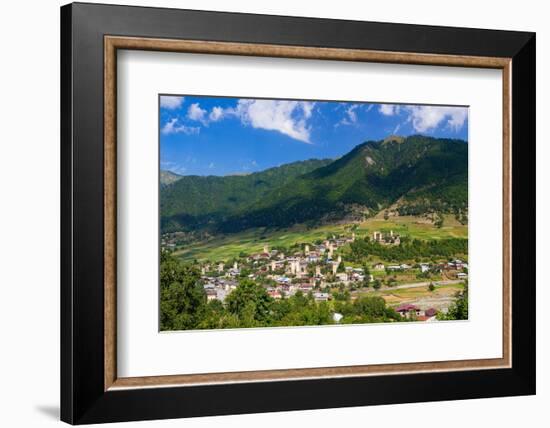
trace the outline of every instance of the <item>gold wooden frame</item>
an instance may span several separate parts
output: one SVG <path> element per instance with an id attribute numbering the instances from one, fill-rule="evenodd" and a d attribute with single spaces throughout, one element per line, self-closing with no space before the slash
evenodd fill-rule
<path id="1" fill-rule="evenodd" d="M 104 387 L 105 391 L 112 389 L 245 382 L 318 378 L 351 377 L 375 375 L 505 368 L 511 367 L 511 273 L 511 179 L 511 58 L 506 58 L 390 52 L 360 50 L 220 42 L 105 36 L 104 41 Z M 117 377 L 116 358 L 116 179 L 116 53 L 119 49 L 272 57 L 408 64 L 452 66 L 501 69 L 503 74 L 503 260 L 503 320 L 502 327 L 503 341 L 502 358 L 393 364 L 235 372 L 122 378 Z"/>

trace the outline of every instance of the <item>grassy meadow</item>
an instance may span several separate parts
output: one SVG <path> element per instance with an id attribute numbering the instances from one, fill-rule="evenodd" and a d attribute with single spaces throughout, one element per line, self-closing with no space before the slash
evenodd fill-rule
<path id="1" fill-rule="evenodd" d="M 297 226 L 289 229 L 281 230 L 254 229 L 233 234 L 223 235 L 206 241 L 198 242 L 177 249 L 174 255 L 183 260 L 215 261 L 228 260 L 238 256 L 242 252 L 249 254 L 260 252 L 265 244 L 269 244 L 271 248 L 279 246 L 289 247 L 295 244 L 314 241 L 325 238 L 329 235 L 333 234 L 337 235 L 342 234 L 349 235 L 351 231 L 351 224 L 340 224 L 323 226 L 309 229 L 303 226 Z M 467 225 L 462 225 L 451 215 L 445 215 L 444 225 L 439 229 L 424 218 L 409 216 L 392 217 L 387 220 L 375 217 L 358 224 L 355 233 L 359 238 L 375 231 L 388 232 L 392 230 L 399 235 L 424 240 L 448 238 L 467 238 L 468 234 Z"/>

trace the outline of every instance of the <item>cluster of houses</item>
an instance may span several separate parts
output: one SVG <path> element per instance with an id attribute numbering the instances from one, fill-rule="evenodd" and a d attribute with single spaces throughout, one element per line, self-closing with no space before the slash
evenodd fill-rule
<path id="1" fill-rule="evenodd" d="M 456 259 L 447 263 L 442 266 L 438 265 L 438 268 L 443 270 L 450 271 L 450 270 L 455 271 L 455 276 L 459 279 L 466 279 L 468 276 L 467 272 L 466 272 L 468 268 L 468 264 L 458 259 Z"/>
<path id="2" fill-rule="evenodd" d="M 253 280 L 261 279 L 265 286 L 268 294 L 274 299 L 292 296 L 299 291 L 305 294 L 311 293 L 316 301 L 326 301 L 333 298 L 326 290 L 337 285 L 351 286 L 362 283 L 368 275 L 370 281 L 374 281 L 374 276 L 360 268 L 342 265 L 342 257 L 336 252 L 341 247 L 356 240 L 355 232 L 349 236 L 328 238 L 315 244 L 304 244 L 291 254 L 269 248 L 268 244 L 264 245 L 262 250 L 232 263 L 216 263 L 206 262 L 200 265 L 203 286 L 208 300 L 216 300 L 223 301 L 237 287 L 239 279 L 245 276 Z M 406 264 L 391 264 L 377 263 L 372 266 L 372 271 L 396 272 L 417 269 L 421 272 L 443 272 L 460 279 L 467 278 L 467 263 L 460 260 L 455 260 L 445 263 L 436 264 L 420 263 L 414 266 Z M 405 318 L 415 312 L 417 319 L 430 319 L 436 316 L 431 309 L 424 311 L 410 305 L 396 308 Z M 372 239 L 384 245 L 399 245 L 400 237 L 392 231 L 388 233 L 374 232 Z M 168 247 L 173 242 L 164 242 Z"/>
<path id="3" fill-rule="evenodd" d="M 393 230 L 389 230 L 391 231 L 389 233 L 385 233 L 378 231 L 373 232 L 373 241 L 377 242 L 384 245 L 399 245 L 401 241 L 400 242 L 400 237 L 398 234 L 394 234 Z"/>
<path id="4" fill-rule="evenodd" d="M 173 250 L 177 249 L 178 245 L 181 245 L 185 243 L 187 239 L 187 234 L 184 232 L 169 232 L 171 233 L 166 233 L 161 236 L 160 240 L 160 244 L 161 248 L 167 249 L 169 250 Z"/>
<path id="5" fill-rule="evenodd" d="M 372 268 L 377 271 L 386 271 L 388 272 L 405 271 L 415 268 L 419 269 L 421 273 L 431 272 L 436 273 L 440 273 L 445 272 L 452 277 L 456 277 L 456 279 L 466 279 L 468 276 L 467 272 L 468 264 L 458 259 L 445 263 L 432 264 L 428 263 L 419 263 L 418 265 L 414 266 L 407 264 L 395 264 L 385 265 L 382 263 L 376 263 Z"/>
<path id="6" fill-rule="evenodd" d="M 342 257 L 336 254 L 337 249 L 355 240 L 357 236 L 353 233 L 348 237 L 333 237 L 317 244 L 305 244 L 292 254 L 286 254 L 275 249 L 270 249 L 268 244 L 264 245 L 262 251 L 251 255 L 239 262 L 235 261 L 229 265 L 223 262 L 214 264 L 208 262 L 201 265 L 201 272 L 205 291 L 209 300 L 223 300 L 236 287 L 244 269 L 250 279 L 256 279 L 260 276 L 271 284 L 266 287 L 268 294 L 275 299 L 291 296 L 300 291 L 306 295 L 311 292 L 316 301 L 326 301 L 331 298 L 330 294 L 322 291 L 328 286 L 339 284 L 346 286 L 362 283 L 368 274 L 370 282 L 374 280 L 374 276 L 362 269 L 349 266 L 341 267 Z M 455 260 L 445 263 L 435 264 L 423 263 L 413 266 L 406 264 L 389 264 L 377 263 L 372 266 L 372 270 L 390 272 L 405 271 L 416 268 L 423 272 L 451 272 L 458 279 L 467 279 L 467 263 L 460 260 Z M 372 239 L 389 245 L 398 245 L 400 237 L 391 231 L 387 235 L 375 231 Z"/>
<path id="7" fill-rule="evenodd" d="M 382 263 L 376 263 L 373 267 L 374 270 L 381 271 L 403 271 L 408 270 L 413 268 L 413 266 L 407 264 L 393 265 L 385 265 Z M 420 266 L 422 272 L 426 272 L 426 271 L 430 270 L 430 264 L 426 263 L 421 263 Z"/>
<path id="8" fill-rule="evenodd" d="M 410 318 L 414 317 L 417 321 L 433 321 L 436 319 L 437 311 L 435 308 L 429 308 L 423 310 L 413 304 L 401 304 L 393 309 L 400 314 L 404 318 Z"/>
<path id="9" fill-rule="evenodd" d="M 342 262 L 342 257 L 334 254 L 337 249 L 355 240 L 355 232 L 350 237 L 326 239 L 322 243 L 314 245 L 306 244 L 298 251 L 290 255 L 274 249 L 270 250 L 266 243 L 261 252 L 248 256 L 240 265 L 237 261 L 228 266 L 222 262 L 216 264 L 206 263 L 201 266 L 201 272 L 205 290 L 209 299 L 217 299 L 223 301 L 228 294 L 236 287 L 237 282 L 236 278 L 241 277 L 242 269 L 250 270 L 248 277 L 255 280 L 259 275 L 270 280 L 274 285 L 267 288 L 268 294 L 275 299 L 293 295 L 300 290 L 305 294 L 312 292 L 316 301 L 325 301 L 330 299 L 329 293 L 318 291 L 327 286 L 327 276 L 331 275 L 331 280 L 345 284 L 362 282 L 365 278 L 364 269 L 349 267 L 339 269 Z"/>
<path id="10" fill-rule="evenodd" d="M 236 279 L 219 277 L 209 277 L 207 282 L 204 282 L 203 286 L 207 297 L 207 301 L 214 300 L 218 300 L 223 302 L 228 294 L 229 295 L 237 286 L 238 282 Z"/>

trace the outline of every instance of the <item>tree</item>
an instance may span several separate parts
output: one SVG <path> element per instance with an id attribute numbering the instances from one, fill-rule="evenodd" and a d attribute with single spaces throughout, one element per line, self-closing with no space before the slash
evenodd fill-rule
<path id="1" fill-rule="evenodd" d="M 239 273 L 239 277 L 242 278 L 247 278 L 252 272 L 252 270 L 248 268 L 244 267 L 246 268 L 241 268 Z"/>
<path id="2" fill-rule="evenodd" d="M 211 329 L 222 328 L 226 325 L 225 318 L 226 312 L 222 302 L 216 299 L 208 302 L 202 311 L 202 315 L 200 320 L 198 323 L 197 328 L 206 329 Z"/>
<path id="3" fill-rule="evenodd" d="M 385 315 L 386 307 L 385 301 L 382 297 L 374 296 L 364 296 L 366 297 L 361 297 L 355 300 L 353 304 L 357 315 L 366 315 L 372 317 L 382 317 Z"/>
<path id="4" fill-rule="evenodd" d="M 454 303 L 450 306 L 446 314 L 439 312 L 436 319 L 443 320 L 468 320 L 468 283 L 466 282 L 464 290 L 456 293 L 456 299 Z"/>
<path id="5" fill-rule="evenodd" d="M 160 296 L 161 330 L 181 330 L 195 328 L 200 319 L 201 311 L 206 304 L 206 295 L 200 281 L 200 273 L 198 269 L 190 265 L 184 264 L 168 253 L 162 251 L 160 266 Z"/>
<path id="6" fill-rule="evenodd" d="M 379 279 L 376 279 L 373 284 L 373 288 L 376 290 L 380 289 L 381 287 L 381 283 Z"/>
<path id="7" fill-rule="evenodd" d="M 226 303 L 228 311 L 237 316 L 249 326 L 256 321 L 261 323 L 269 321 L 270 307 L 272 300 L 263 287 L 251 280 L 242 279 L 237 287 L 226 299 Z"/>
<path id="8" fill-rule="evenodd" d="M 367 263 L 363 264 L 363 273 L 365 276 L 369 276 L 370 274 L 370 270 Z"/>
<path id="9" fill-rule="evenodd" d="M 428 287 L 428 289 L 431 293 L 432 292 L 435 290 L 435 285 L 431 282 Z"/>
<path id="10" fill-rule="evenodd" d="M 351 296 L 348 290 L 343 290 L 345 291 L 340 290 L 332 293 L 334 300 L 339 301 L 350 301 L 351 297 Z"/>

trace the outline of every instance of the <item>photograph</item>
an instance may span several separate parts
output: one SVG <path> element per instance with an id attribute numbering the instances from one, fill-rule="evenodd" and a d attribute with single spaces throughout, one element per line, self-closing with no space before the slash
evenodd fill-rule
<path id="1" fill-rule="evenodd" d="M 339 100 L 313 100 L 178 94 L 158 94 L 159 143 L 159 331 L 200 330 L 468 320 L 468 106 L 412 104 Z"/>
<path id="2" fill-rule="evenodd" d="M 550 274 L 543 268 L 550 257 L 550 132 L 543 119 L 550 117 L 550 26 L 544 3 L 463 1 L 449 9 L 436 0 L 379 2 L 315 1 L 181 0 L 88 0 L 80 2 L 34 0 L 3 3 L 2 132 L 1 306 L 3 403 L 0 428 L 61 428 L 67 426 L 138 428 L 330 428 L 395 424 L 442 425 L 446 428 L 474 427 L 486 421 L 499 428 L 545 427 L 550 399 L 550 327 L 544 308 L 550 300 Z"/>

